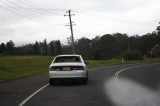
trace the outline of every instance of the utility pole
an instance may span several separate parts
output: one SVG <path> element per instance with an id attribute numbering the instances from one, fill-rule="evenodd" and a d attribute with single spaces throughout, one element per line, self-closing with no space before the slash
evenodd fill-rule
<path id="1" fill-rule="evenodd" d="M 64 14 L 66 15 L 63 16 L 69 16 L 69 23 L 70 21 L 69 25 L 65 25 L 68 26 L 70 26 L 71 33 L 71 37 L 72 47 L 72 53 L 75 54 L 75 46 L 74 42 L 73 29 L 73 25 L 76 25 L 74 24 L 73 24 L 71 16 L 75 15 L 76 14 L 71 14 L 71 10 L 69 10 L 65 12 L 69 15 Z"/>

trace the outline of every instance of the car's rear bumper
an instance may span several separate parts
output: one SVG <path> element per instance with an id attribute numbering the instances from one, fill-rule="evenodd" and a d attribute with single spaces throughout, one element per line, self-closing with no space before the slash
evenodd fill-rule
<path id="1" fill-rule="evenodd" d="M 81 70 L 83 71 L 79 70 L 76 70 L 78 71 L 49 71 L 49 78 L 52 79 L 70 79 L 77 78 L 82 79 L 80 78 L 84 79 L 82 78 L 87 78 L 87 71 Z"/>

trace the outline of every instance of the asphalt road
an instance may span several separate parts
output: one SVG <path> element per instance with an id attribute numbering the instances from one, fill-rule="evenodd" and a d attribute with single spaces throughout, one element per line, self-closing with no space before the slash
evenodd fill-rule
<path id="1" fill-rule="evenodd" d="M 78 82 L 72 81 L 66 82 L 62 82 L 52 86 L 46 85 L 48 82 L 48 74 L 46 73 L 39 75 L 10 82 L 6 83 L 0 84 L 0 106 L 17 106 L 21 104 L 26 98 L 37 91 L 41 87 L 45 86 L 43 89 L 36 93 L 36 94 L 23 104 L 23 106 L 156 106 L 160 105 L 157 99 L 159 98 L 160 67 L 160 63 L 147 63 L 145 64 L 139 64 L 117 65 L 104 67 L 100 68 L 90 69 L 89 72 L 89 80 L 87 85 L 84 85 Z"/>

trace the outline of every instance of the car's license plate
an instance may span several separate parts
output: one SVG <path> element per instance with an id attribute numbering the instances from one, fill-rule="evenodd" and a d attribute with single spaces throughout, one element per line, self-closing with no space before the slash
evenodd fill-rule
<path id="1" fill-rule="evenodd" d="M 69 71 L 70 69 L 70 67 L 63 67 L 63 71 Z"/>

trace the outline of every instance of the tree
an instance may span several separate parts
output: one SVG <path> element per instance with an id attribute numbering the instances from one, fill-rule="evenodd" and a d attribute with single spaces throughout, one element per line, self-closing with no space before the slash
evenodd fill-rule
<path id="1" fill-rule="evenodd" d="M 116 33 L 114 34 L 113 35 L 113 36 L 115 40 L 114 42 L 115 48 L 114 47 L 115 57 L 116 57 L 120 54 L 125 50 L 128 48 L 128 40 L 129 38 L 127 34 Z"/>
<path id="2" fill-rule="evenodd" d="M 53 56 L 55 55 L 55 42 L 53 41 L 52 40 L 49 44 L 49 54 Z"/>
<path id="3" fill-rule="evenodd" d="M 159 35 L 152 33 L 153 34 L 147 33 L 148 34 L 144 35 L 140 38 L 141 40 L 140 39 L 141 44 L 137 45 L 141 48 L 140 52 L 141 51 L 143 55 L 147 53 L 146 52 L 151 50 L 153 47 L 155 45 L 160 42 L 160 35 Z"/>
<path id="4" fill-rule="evenodd" d="M 124 58 L 126 60 L 143 60 L 143 56 L 140 51 L 128 49 L 129 50 L 124 51 L 122 54 L 122 58 Z"/>
<path id="5" fill-rule="evenodd" d="M 8 54 L 13 55 L 14 53 L 14 46 L 15 46 L 12 40 L 10 40 L 10 41 L 6 43 L 6 50 Z"/>
<path id="6" fill-rule="evenodd" d="M 84 37 L 80 39 L 76 42 L 76 53 L 81 54 L 84 58 L 89 59 L 87 58 L 91 58 L 91 40 L 87 38 Z"/>
<path id="7" fill-rule="evenodd" d="M 24 49 L 22 49 L 25 55 L 33 55 L 34 54 L 33 49 L 33 44 L 26 44 L 28 45 L 24 45 L 22 48 Z"/>
<path id="8" fill-rule="evenodd" d="M 40 46 L 38 42 L 36 41 L 34 45 L 33 46 L 33 51 L 35 55 L 40 55 Z"/>
<path id="9" fill-rule="evenodd" d="M 55 55 L 57 55 L 61 54 L 62 50 L 62 46 L 60 41 L 58 40 L 56 41 L 55 42 Z"/>
<path id="10" fill-rule="evenodd" d="M 115 47 L 114 43 L 115 41 L 114 37 L 110 34 L 105 34 L 107 35 L 103 35 L 100 39 L 99 42 L 99 46 L 98 46 L 100 49 L 100 55 L 101 59 L 109 59 L 114 57 L 115 56 L 115 52 L 114 51 Z"/>
<path id="11" fill-rule="evenodd" d="M 96 36 L 95 38 L 91 40 L 91 45 L 90 43 L 91 49 L 91 54 L 92 58 L 91 59 L 101 60 L 99 59 L 101 59 L 100 52 L 100 48 L 99 41 L 101 37 L 100 36 Z"/>
<path id="12" fill-rule="evenodd" d="M 47 40 L 45 39 L 44 38 L 43 46 L 42 50 L 43 48 L 43 53 L 44 55 L 48 55 L 48 49 Z"/>
<path id="13" fill-rule="evenodd" d="M 158 31 L 158 35 L 160 35 L 160 26 L 158 26 L 156 30 Z M 160 25 L 160 22 L 159 23 Z"/>
<path id="14" fill-rule="evenodd" d="M 5 52 L 6 48 L 5 44 L 3 43 L 1 43 L 0 48 L 0 54 L 3 54 Z"/>

